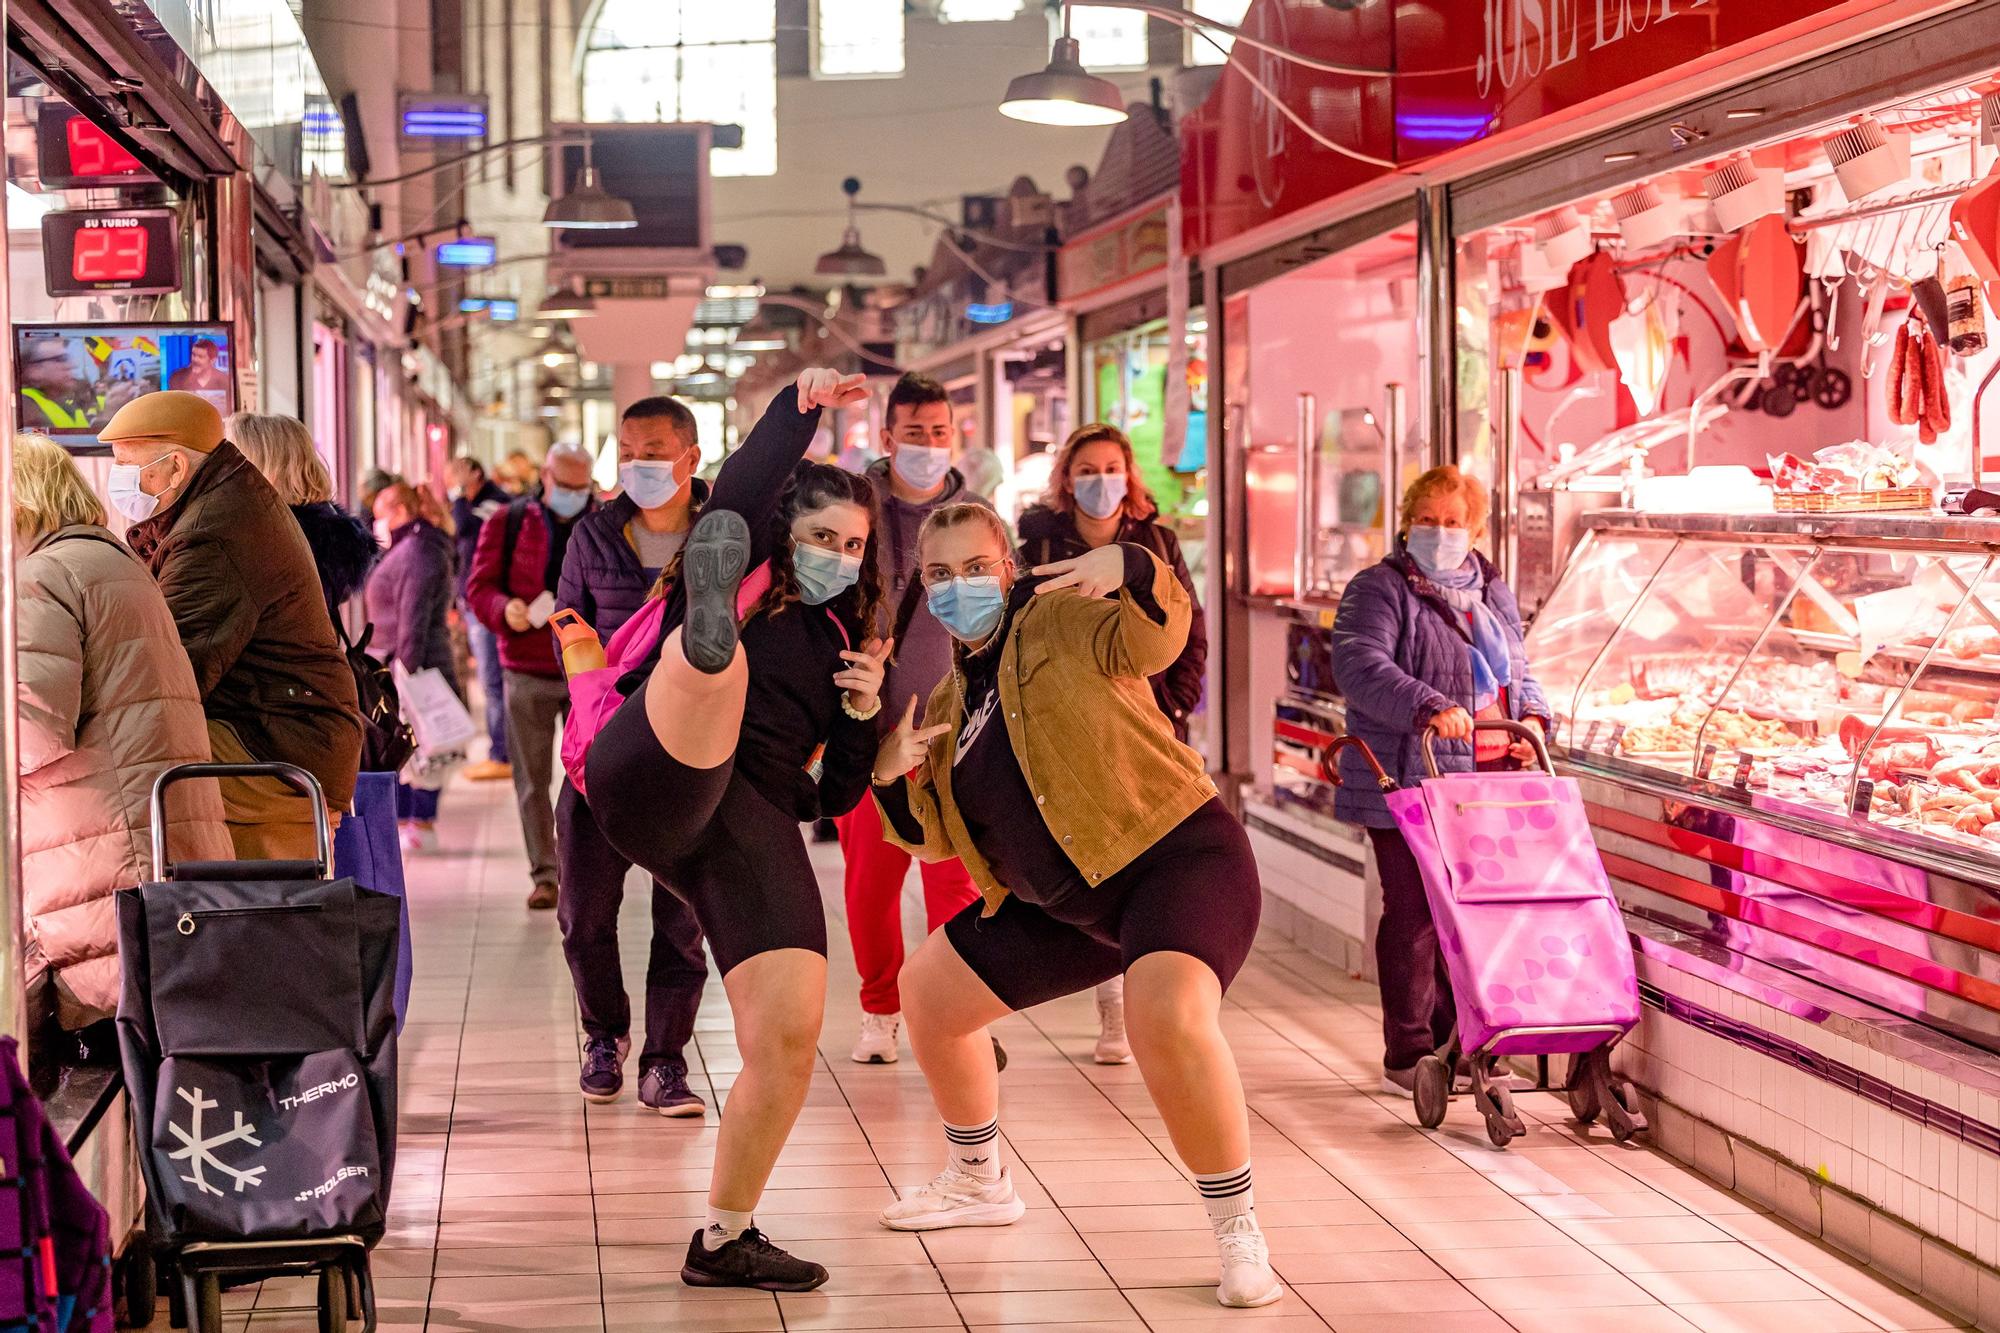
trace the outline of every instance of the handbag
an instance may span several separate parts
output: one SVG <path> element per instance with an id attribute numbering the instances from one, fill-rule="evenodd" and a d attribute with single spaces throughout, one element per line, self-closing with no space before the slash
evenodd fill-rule
<path id="1" fill-rule="evenodd" d="M 400 770 L 415 752 L 417 744 L 409 725 L 404 720 L 397 683 L 389 667 L 366 652 L 374 630 L 372 623 L 365 626 L 358 642 L 350 639 L 342 619 L 337 615 L 331 617 L 354 679 L 363 728 L 362 772 L 394 772 Z"/>

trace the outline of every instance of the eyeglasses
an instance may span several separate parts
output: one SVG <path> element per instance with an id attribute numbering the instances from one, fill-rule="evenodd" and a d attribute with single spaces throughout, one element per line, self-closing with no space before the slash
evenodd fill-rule
<path id="1" fill-rule="evenodd" d="M 942 588 L 958 577 L 973 579 L 1001 576 L 1012 560 L 1003 557 L 996 560 L 978 559 L 969 562 L 960 570 L 954 570 L 942 565 L 934 565 L 922 570 L 922 580 L 927 588 Z"/>

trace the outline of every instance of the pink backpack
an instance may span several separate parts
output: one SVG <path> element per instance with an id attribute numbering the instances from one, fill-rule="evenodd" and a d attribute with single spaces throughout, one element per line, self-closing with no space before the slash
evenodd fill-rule
<path id="1" fill-rule="evenodd" d="M 562 739 L 561 760 L 565 773 L 578 792 L 587 796 L 585 776 L 588 752 L 593 741 L 625 699 L 617 693 L 616 684 L 625 674 L 640 666 L 660 636 L 667 598 L 651 598 L 614 633 L 605 647 L 606 667 L 568 677 L 567 684 L 571 706 Z M 741 583 L 737 599 L 737 616 L 742 619 L 771 586 L 771 573 L 768 561 L 750 572 Z M 829 609 L 828 614 L 847 642 L 846 628 Z"/>

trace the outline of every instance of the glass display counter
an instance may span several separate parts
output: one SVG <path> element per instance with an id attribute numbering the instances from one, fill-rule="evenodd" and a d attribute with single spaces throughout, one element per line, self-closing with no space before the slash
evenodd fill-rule
<path id="1" fill-rule="evenodd" d="M 1591 516 L 1585 541 L 1528 634 L 1528 656 L 1554 707 L 1570 760 L 1581 767 L 1739 804 L 1951 872 L 1991 874 L 2000 857 L 2000 519 L 1666 515 L 1613 512 Z"/>

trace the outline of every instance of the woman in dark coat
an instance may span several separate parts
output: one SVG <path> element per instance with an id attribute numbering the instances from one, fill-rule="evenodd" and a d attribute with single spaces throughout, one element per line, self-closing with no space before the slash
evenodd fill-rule
<path id="1" fill-rule="evenodd" d="M 1553 715 L 1527 664 L 1516 597 L 1473 545 L 1486 529 L 1487 492 L 1479 482 L 1446 465 L 1418 476 L 1403 496 L 1398 550 L 1351 581 L 1343 593 L 1334 628 L 1333 672 L 1346 705 L 1348 732 L 1364 741 L 1399 785 L 1426 777 L 1421 745 L 1424 730 L 1435 726 L 1437 767 L 1444 773 L 1533 762 L 1533 748 L 1496 731 L 1474 731 L 1473 720 L 1536 718 L 1547 731 Z M 1455 1024 L 1454 1006 L 1419 869 L 1360 754 L 1346 749 L 1341 756 L 1337 816 L 1365 827 L 1375 852 L 1384 899 L 1376 946 L 1385 1036 L 1384 1091 L 1411 1096 L 1417 1061 L 1445 1046 Z"/>
<path id="2" fill-rule="evenodd" d="M 1189 740 L 1189 717 L 1203 697 L 1207 648 L 1205 616 L 1176 535 L 1158 520 L 1159 508 L 1139 473 L 1130 438 L 1112 425 L 1094 422 L 1072 432 L 1052 466 L 1050 483 L 1042 501 L 1024 510 L 1019 521 L 1022 568 L 1033 568 L 1078 557 L 1113 542 L 1138 545 L 1158 556 L 1187 590 L 1194 605 L 1186 643 L 1174 662 L 1150 681 L 1155 699 L 1180 742 Z M 1125 1036 L 1122 976 L 1101 985 L 1096 994 L 1101 1028 L 1094 1055 L 1098 1064 L 1125 1064 L 1132 1058 Z"/>
<path id="3" fill-rule="evenodd" d="M 240 413 L 228 419 L 228 436 L 271 484 L 297 520 L 312 551 L 330 614 L 339 628 L 341 609 L 362 587 L 380 552 L 367 523 L 333 502 L 331 478 L 304 423 L 290 417 Z"/>
<path id="4" fill-rule="evenodd" d="M 455 591 L 453 546 L 447 533 L 421 515 L 421 496 L 409 483 L 397 482 L 381 492 L 374 502 L 375 538 L 388 549 L 367 582 L 365 604 L 374 631 L 369 650 L 383 660 L 396 662 L 407 674 L 435 668 L 457 689 L 447 616 Z M 433 841 L 439 791 L 398 784 L 397 811 L 406 849 L 422 850 Z"/>

